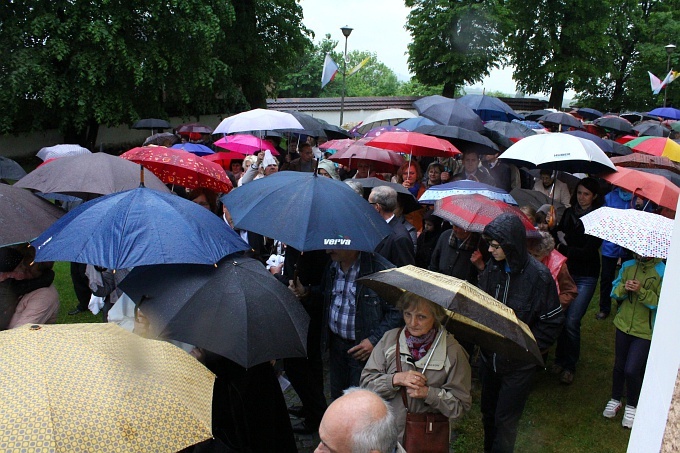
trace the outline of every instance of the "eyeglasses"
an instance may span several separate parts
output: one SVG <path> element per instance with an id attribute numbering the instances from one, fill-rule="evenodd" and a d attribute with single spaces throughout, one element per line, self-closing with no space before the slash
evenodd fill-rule
<path id="1" fill-rule="evenodd" d="M 494 243 L 488 242 L 488 246 L 493 249 L 496 250 L 502 247 L 501 246 L 501 245 L 497 243 Z"/>

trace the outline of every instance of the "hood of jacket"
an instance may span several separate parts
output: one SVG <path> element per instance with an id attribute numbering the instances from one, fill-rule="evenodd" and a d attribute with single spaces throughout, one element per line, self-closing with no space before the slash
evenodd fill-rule
<path id="1" fill-rule="evenodd" d="M 506 257 L 506 261 L 512 273 L 520 272 L 524 267 L 529 257 L 526 245 L 526 232 L 521 220 L 514 214 L 506 213 L 499 216 L 492 221 L 485 227 L 483 232 L 484 236 L 489 237 L 500 244 Z"/>

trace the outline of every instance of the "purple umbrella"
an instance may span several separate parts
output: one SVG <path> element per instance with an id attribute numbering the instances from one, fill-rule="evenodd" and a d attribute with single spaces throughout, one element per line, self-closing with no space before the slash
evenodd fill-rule
<path id="1" fill-rule="evenodd" d="M 204 145 L 196 143 L 190 143 L 179 143 L 172 146 L 171 148 L 176 149 L 180 149 L 189 152 L 198 156 L 204 156 L 214 154 L 214 151 L 208 147 Z"/>

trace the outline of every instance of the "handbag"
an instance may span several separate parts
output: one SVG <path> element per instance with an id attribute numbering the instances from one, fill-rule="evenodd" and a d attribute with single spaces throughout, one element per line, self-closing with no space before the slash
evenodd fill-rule
<path id="1" fill-rule="evenodd" d="M 449 451 L 450 433 L 449 418 L 439 413 L 414 413 L 408 411 L 407 397 L 405 387 L 401 387 L 401 395 L 403 403 L 407 411 L 402 445 L 407 453 L 445 453 Z M 397 336 L 396 353 L 396 364 L 397 372 L 402 372 L 399 340 L 403 327 Z"/>

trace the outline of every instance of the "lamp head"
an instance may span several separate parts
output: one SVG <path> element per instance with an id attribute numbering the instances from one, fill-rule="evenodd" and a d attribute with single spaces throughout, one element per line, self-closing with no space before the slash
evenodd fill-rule
<path id="1" fill-rule="evenodd" d="M 676 48 L 676 45 L 672 44 L 669 44 L 665 46 L 665 49 L 668 55 L 673 54 Z"/>
<path id="2" fill-rule="evenodd" d="M 353 30 L 354 29 L 347 26 L 341 27 L 342 34 L 347 38 L 348 38 Z M 673 47 L 675 47 L 674 45 Z"/>

